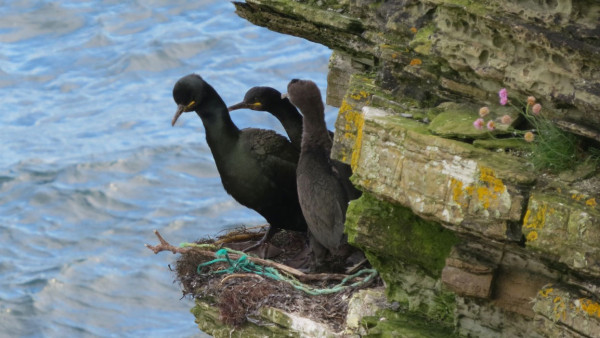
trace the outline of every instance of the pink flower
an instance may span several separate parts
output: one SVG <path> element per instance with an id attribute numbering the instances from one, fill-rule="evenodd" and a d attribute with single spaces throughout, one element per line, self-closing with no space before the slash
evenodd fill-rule
<path id="1" fill-rule="evenodd" d="M 529 96 L 527 99 L 527 104 L 530 105 L 530 106 L 535 104 L 536 100 L 536 98 L 532 96 Z"/>
<path id="2" fill-rule="evenodd" d="M 494 121 L 493 120 L 489 120 L 491 121 L 488 121 L 487 125 L 487 129 L 491 131 L 493 131 L 495 129 L 496 125 Z"/>
<path id="3" fill-rule="evenodd" d="M 500 104 L 504 106 L 505 105 L 508 103 L 508 99 L 507 92 L 506 88 L 502 88 L 498 93 L 500 98 Z"/>
<path id="4" fill-rule="evenodd" d="M 525 141 L 530 142 L 532 142 L 534 139 L 534 134 L 531 132 L 526 132 L 524 135 L 524 137 Z"/>
<path id="5" fill-rule="evenodd" d="M 506 124 L 510 124 L 512 122 L 512 118 L 508 115 L 505 115 L 501 117 L 501 123 Z"/>
<path id="6" fill-rule="evenodd" d="M 534 115 L 538 115 L 540 112 L 542 107 L 541 104 L 537 103 L 532 107 L 532 112 Z"/>
<path id="7" fill-rule="evenodd" d="M 487 107 L 482 107 L 479 109 L 479 113 L 480 117 L 484 117 L 489 114 L 489 108 Z"/>
<path id="8" fill-rule="evenodd" d="M 483 127 L 485 123 L 483 119 L 482 118 L 478 118 L 473 122 L 473 126 L 477 129 L 479 130 L 483 129 Z"/>

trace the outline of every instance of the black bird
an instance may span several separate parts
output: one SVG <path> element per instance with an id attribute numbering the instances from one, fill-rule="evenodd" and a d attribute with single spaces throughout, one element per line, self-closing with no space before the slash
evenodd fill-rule
<path id="1" fill-rule="evenodd" d="M 236 104 L 229 107 L 229 111 L 246 108 L 258 111 L 265 111 L 271 114 L 277 118 L 283 126 L 292 144 L 300 151 L 301 147 L 303 124 L 303 118 L 296 108 L 287 97 L 283 97 L 279 91 L 270 87 L 253 87 L 247 91 L 242 102 Z M 348 180 L 352 174 L 351 166 L 336 160 L 331 160 L 341 177 Z M 350 184 L 345 186 L 349 195 L 353 199 L 359 198 L 362 193 Z M 334 134 L 331 130 L 327 132 L 331 140 L 333 140 Z M 331 145 L 328 151 L 331 152 Z"/>
<path id="2" fill-rule="evenodd" d="M 297 181 L 300 203 L 310 232 L 316 241 L 334 255 L 344 255 L 343 251 L 348 249 L 347 239 L 344 233 L 344 226 L 346 211 L 350 200 L 358 197 L 360 193 L 351 183 L 348 176 L 341 176 L 330 156 L 332 142 L 327 129 L 324 117 L 324 107 L 320 92 L 315 83 L 311 81 L 294 79 L 287 86 L 287 95 L 292 104 L 299 108 L 303 115 L 303 129 L 300 158 L 297 169 Z M 321 264 L 325 254 L 322 249 L 317 246 L 313 248 L 317 265 Z"/>
<path id="3" fill-rule="evenodd" d="M 300 151 L 302 135 L 302 116 L 287 98 L 282 98 L 279 91 L 270 87 L 252 87 L 245 95 L 243 101 L 229 107 L 229 111 L 240 109 L 249 109 L 259 111 L 264 111 L 268 112 L 277 118 L 283 126 L 292 144 Z"/>
<path id="4" fill-rule="evenodd" d="M 270 226 L 268 231 L 258 244 L 245 249 L 251 249 L 267 241 L 280 229 L 307 231 L 307 226 L 299 203 L 296 185 L 296 169 L 299 153 L 285 137 L 271 130 L 248 128 L 240 130 L 231 120 L 227 107 L 214 88 L 196 74 L 190 74 L 178 80 L 173 89 L 173 98 L 178 107 L 172 121 L 173 126 L 183 112 L 195 111 L 201 119 L 205 129 L 207 143 L 212 153 L 225 190 L 239 203 L 258 212 L 266 219 Z"/>

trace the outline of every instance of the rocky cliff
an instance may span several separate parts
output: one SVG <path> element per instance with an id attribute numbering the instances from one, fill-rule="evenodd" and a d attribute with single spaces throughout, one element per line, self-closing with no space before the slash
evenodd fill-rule
<path id="1" fill-rule="evenodd" d="M 350 204 L 346 226 L 350 241 L 364 250 L 385 281 L 387 301 L 399 303 L 402 309 L 452 328 L 461 335 L 493 337 L 600 336 L 600 183 L 594 152 L 600 138 L 600 4 L 593 0 L 453 0 L 337 1 L 250 0 L 234 3 L 239 15 L 256 24 L 286 34 L 296 35 L 332 48 L 326 103 L 339 107 L 332 157 L 352 165 L 354 171 L 353 182 L 364 191 L 362 198 Z M 532 166 L 529 143 L 508 136 L 518 135 L 520 103 L 531 95 L 542 105 L 545 119 L 573 134 L 578 146 L 569 169 L 558 172 Z M 472 128 L 480 106 L 490 106 L 492 120 L 509 115 L 507 126 L 490 131 Z M 366 326 L 372 332 L 397 332 L 399 328 L 376 321 Z M 507 88 L 512 107 L 498 104 L 498 89 Z M 534 129 L 540 138 L 544 131 Z"/>

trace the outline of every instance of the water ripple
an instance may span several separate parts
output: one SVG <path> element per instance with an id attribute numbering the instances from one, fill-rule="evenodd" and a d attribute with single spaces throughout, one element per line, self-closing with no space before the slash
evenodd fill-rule
<path id="1" fill-rule="evenodd" d="M 243 224 L 259 224 L 265 222 L 258 214 L 236 203 L 223 189 L 207 145 L 201 121 L 195 114 L 184 115 L 174 128 L 169 125 L 175 109 L 171 94 L 172 86 L 178 78 L 193 71 L 200 74 L 215 87 L 227 103 L 238 102 L 249 87 L 265 84 L 284 90 L 290 78 L 311 78 L 324 90 L 329 51 L 323 47 L 256 27 L 235 16 L 232 3 L 217 0 L 189 1 L 146 0 L 93 2 L 32 0 L 8 1 L 0 7 L 0 77 L 1 99 L 0 114 L 2 154 L 0 162 L 0 330 L 7 336 L 187 336 L 200 335 L 189 312 L 191 300 L 179 301 L 180 291 L 167 267 L 174 259 L 172 255 L 154 255 L 142 246 L 156 241 L 151 230 L 158 229 L 173 242 L 188 241 Z M 277 121 L 268 114 L 239 111 L 232 118 L 241 128 L 253 126 L 284 131 Z"/>

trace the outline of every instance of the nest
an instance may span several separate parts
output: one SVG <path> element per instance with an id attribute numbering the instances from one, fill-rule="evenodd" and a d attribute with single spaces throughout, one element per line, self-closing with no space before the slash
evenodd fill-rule
<path id="1" fill-rule="evenodd" d="M 263 307 L 268 306 L 301 316 L 329 326 L 333 331 L 338 332 L 344 327 L 350 296 L 359 289 L 369 286 L 382 285 L 379 278 L 370 279 L 358 287 L 345 287 L 339 292 L 325 294 L 311 295 L 294 287 L 286 281 L 276 280 L 253 273 L 219 273 L 230 267 L 228 263 L 220 262 L 203 267 L 198 271 L 198 265 L 215 260 L 216 246 L 239 247 L 239 241 L 262 236 L 262 232 L 253 232 L 242 227 L 215 239 L 206 239 L 196 242 L 203 244 L 214 244 L 212 251 L 193 247 L 175 248 L 169 244 L 158 234 L 161 244 L 155 247 L 147 246 L 157 252 L 168 250 L 181 253 L 176 262 L 175 270 L 178 281 L 182 287 L 184 295 L 210 302 L 219 309 L 221 322 L 238 328 L 248 320 L 257 323 L 258 311 Z M 284 249 L 269 261 L 252 258 L 260 263 L 268 263 L 278 269 L 283 275 L 290 276 L 289 272 L 283 263 L 295 257 L 306 248 L 305 234 L 288 231 L 281 231 L 272 238 L 271 244 Z M 327 289 L 338 285 L 346 275 L 327 273 L 305 274 L 292 276 L 309 287 L 317 289 Z M 360 277 L 352 281 L 361 281 Z"/>

